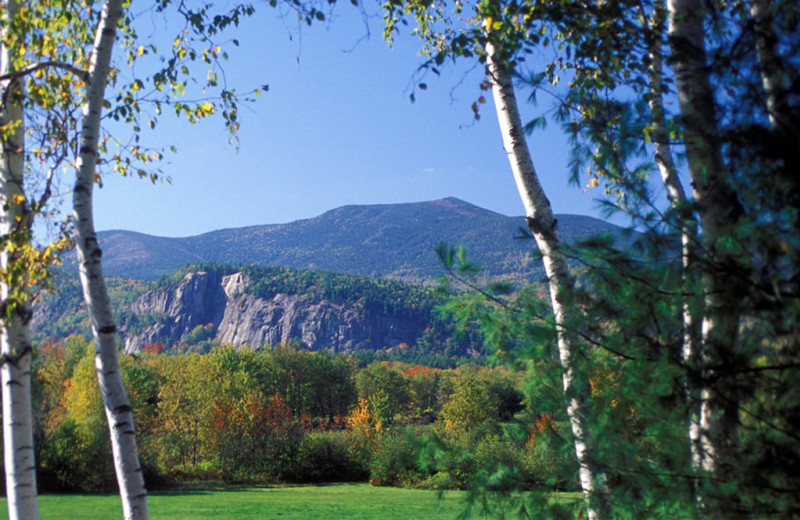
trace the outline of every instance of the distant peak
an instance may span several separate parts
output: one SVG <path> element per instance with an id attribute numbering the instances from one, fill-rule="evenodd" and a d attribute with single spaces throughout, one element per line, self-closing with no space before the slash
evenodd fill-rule
<path id="1" fill-rule="evenodd" d="M 435 200 L 430 202 L 436 204 L 440 204 L 440 205 L 444 204 L 458 206 L 471 207 L 475 207 L 474 205 L 467 202 L 461 199 L 454 197 L 447 197 Z"/>
<path id="2" fill-rule="evenodd" d="M 447 198 L 438 199 L 430 202 L 430 204 L 447 207 L 447 208 L 455 210 L 463 214 L 477 215 L 480 214 L 491 214 L 501 216 L 501 214 L 481 207 L 465 201 L 456 197 L 445 197 Z"/>
<path id="3" fill-rule="evenodd" d="M 320 216 L 331 214 L 354 212 L 373 211 L 400 210 L 411 208 L 428 207 L 434 206 L 452 209 L 466 210 L 480 212 L 495 213 L 455 197 L 447 197 L 445 198 L 427 201 L 413 202 L 385 203 L 381 204 L 358 204 L 344 205 L 327 211 Z"/>

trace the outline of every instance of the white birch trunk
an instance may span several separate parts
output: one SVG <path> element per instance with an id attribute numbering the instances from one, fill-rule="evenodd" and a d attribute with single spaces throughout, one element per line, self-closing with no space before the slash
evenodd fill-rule
<path id="1" fill-rule="evenodd" d="M 525 138 L 512 81 L 512 70 L 497 60 L 496 49 L 490 41 L 486 45 L 487 57 L 487 68 L 504 145 L 520 195 L 525 207 L 527 224 L 534 236 L 542 256 L 547 277 L 556 327 L 559 354 L 562 367 L 562 381 L 566 402 L 566 411 L 570 421 L 579 468 L 580 483 L 586 501 L 589 520 L 598 520 L 609 517 L 608 506 L 608 491 L 605 473 L 594 460 L 587 421 L 587 410 L 591 399 L 589 384 L 576 374 L 578 347 L 574 336 L 565 326 L 570 310 L 566 301 L 574 287 L 562 249 L 557 223 L 550 204 L 538 179 Z"/>
<path id="2" fill-rule="evenodd" d="M 30 371 L 32 352 L 29 340 L 28 323 L 31 317 L 29 302 L 16 299 L 13 303 L 9 302 L 11 289 L 5 279 L 2 284 L 2 304 L 0 308 L 2 324 L 2 369 L 2 401 L 5 472 L 9 519 L 14 520 L 39 519 L 33 436 Z M 27 225 L 20 202 L 24 194 L 24 144 L 23 109 L 19 98 L 22 94 L 22 81 L 17 79 L 0 82 L 0 127 L 6 128 L 0 153 L 0 213 L 0 232 L 3 242 L 1 264 L 4 271 L 18 261 L 17 253 L 11 249 L 12 234 L 22 231 L 19 227 Z M 0 75 L 12 72 L 11 63 L 14 51 L 6 45 L 6 35 L 0 33 Z M 19 3 L 14 0 L 0 1 L 0 14 L 5 24 L 19 13 Z M 18 291 L 27 289 L 17 286 Z"/>
<path id="3" fill-rule="evenodd" d="M 704 5 L 702 0 L 668 0 L 669 40 L 672 51 L 672 61 L 679 100 L 686 152 L 693 189 L 693 197 L 702 230 L 702 244 L 707 260 L 702 278 L 705 308 L 702 324 L 702 347 L 704 370 L 701 392 L 700 428 L 702 437 L 708 439 L 708 443 L 703 445 L 703 471 L 720 473 L 719 457 L 734 455 L 738 445 L 738 401 L 733 387 L 717 388 L 712 395 L 708 382 L 719 377 L 718 369 L 732 363 L 731 354 L 737 341 L 740 312 L 738 301 L 742 295 L 738 294 L 727 269 L 733 268 L 734 259 L 723 243 L 739 215 L 741 209 L 726 172 L 721 155 L 715 102 L 710 82 L 704 38 Z M 727 393 L 723 396 L 718 395 L 721 389 Z"/>
<path id="4" fill-rule="evenodd" d="M 78 166 L 73 194 L 73 208 L 80 279 L 91 319 L 96 350 L 95 362 L 109 427 L 115 468 L 125 519 L 147 520 L 148 516 L 147 495 L 137 449 L 132 409 L 125 391 L 119 366 L 116 344 L 116 328 L 101 268 L 101 253 L 94 228 L 92 198 L 97 160 L 101 115 L 111 56 L 123 2 L 119 0 L 107 0 L 97 29 L 88 77 L 87 93 L 82 110 L 82 120 Z"/>
<path id="5" fill-rule="evenodd" d="M 663 103 L 663 62 L 662 39 L 667 14 L 663 0 L 655 2 L 653 28 L 654 36 L 650 51 L 650 63 L 648 68 L 650 97 L 649 102 L 652 119 L 652 134 L 655 151 L 655 159 L 671 206 L 678 216 L 682 248 L 682 262 L 681 283 L 684 296 L 682 305 L 683 339 L 682 359 L 686 369 L 685 391 L 687 404 L 688 432 L 693 470 L 698 474 L 706 464 L 704 460 L 710 443 L 707 435 L 701 427 L 700 395 L 695 373 L 700 365 L 702 344 L 699 333 L 698 318 L 702 316 L 702 302 L 695 298 L 697 264 L 697 248 L 699 241 L 696 218 L 679 177 L 672 153 Z M 696 483 L 692 481 L 693 486 L 697 495 Z"/>

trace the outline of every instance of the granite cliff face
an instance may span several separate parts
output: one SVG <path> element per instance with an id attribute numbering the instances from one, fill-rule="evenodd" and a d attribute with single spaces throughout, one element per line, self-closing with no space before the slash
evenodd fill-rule
<path id="1" fill-rule="evenodd" d="M 202 332 L 224 344 L 254 348 L 297 340 L 303 348 L 348 353 L 356 350 L 392 347 L 402 343 L 412 344 L 423 332 L 425 324 L 421 319 L 403 316 L 394 316 L 359 304 L 339 304 L 302 294 L 277 294 L 270 298 L 260 298 L 246 292 L 248 278 L 241 273 L 226 275 L 213 272 L 200 271 L 186 274 L 174 287 L 150 291 L 137 298 L 127 309 L 135 318 L 122 324 L 120 331 L 127 352 L 137 352 L 146 344 L 156 342 L 179 344 L 200 327 Z"/>

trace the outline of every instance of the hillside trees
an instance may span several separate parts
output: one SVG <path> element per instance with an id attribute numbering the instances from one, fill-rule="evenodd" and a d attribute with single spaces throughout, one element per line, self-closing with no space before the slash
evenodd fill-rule
<path id="1" fill-rule="evenodd" d="M 356 387 L 360 396 L 364 398 L 368 404 L 372 415 L 384 425 L 389 425 L 393 423 L 396 416 L 408 406 L 410 397 L 408 383 L 401 373 L 385 362 L 373 362 L 366 369 L 359 372 L 356 381 Z"/>

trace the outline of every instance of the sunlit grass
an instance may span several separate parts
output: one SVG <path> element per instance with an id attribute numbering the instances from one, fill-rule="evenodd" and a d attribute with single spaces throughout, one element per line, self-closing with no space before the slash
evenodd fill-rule
<path id="1" fill-rule="evenodd" d="M 464 493 L 446 492 L 442 501 L 434 491 L 373 487 L 366 484 L 288 487 L 216 491 L 183 491 L 152 493 L 149 500 L 151 518 L 155 520 L 225 519 L 236 520 L 278 519 L 285 520 L 361 520 L 372 519 L 405 520 L 453 519 L 465 510 Z M 72 495 L 42 495 L 39 499 L 41 520 L 75 519 L 94 520 L 122 518 L 120 502 L 117 495 L 76 494 Z M 5 498 L 0 500 L 0 519 L 8 518 Z"/>

